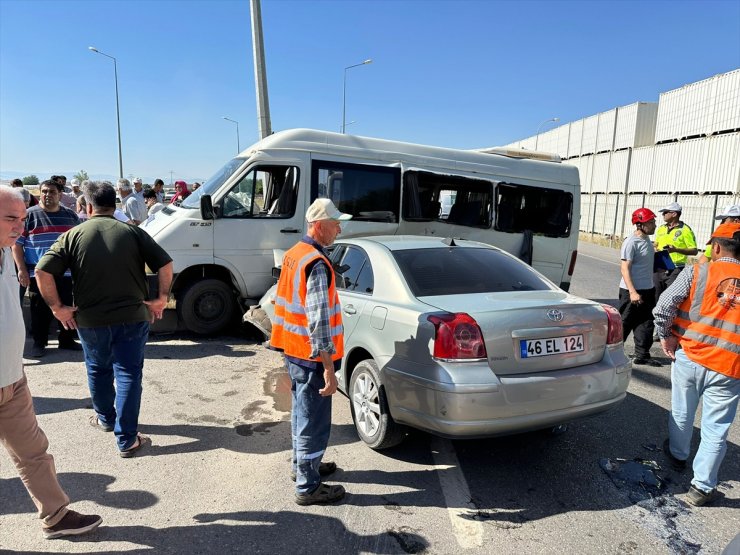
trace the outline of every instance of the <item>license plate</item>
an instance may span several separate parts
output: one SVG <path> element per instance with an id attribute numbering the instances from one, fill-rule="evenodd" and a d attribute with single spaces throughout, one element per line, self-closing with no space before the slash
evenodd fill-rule
<path id="1" fill-rule="evenodd" d="M 520 348 L 521 358 L 528 358 L 568 353 L 584 351 L 582 335 L 569 336 L 545 339 L 520 340 Z"/>

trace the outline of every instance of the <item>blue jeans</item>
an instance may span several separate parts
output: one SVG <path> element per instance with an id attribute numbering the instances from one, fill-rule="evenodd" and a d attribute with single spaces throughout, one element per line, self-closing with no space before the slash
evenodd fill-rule
<path id="1" fill-rule="evenodd" d="M 691 361 L 682 350 L 678 350 L 671 370 L 672 388 L 672 403 L 669 424 L 670 450 L 675 457 L 682 460 L 688 459 L 692 438 L 694 417 L 700 400 L 703 396 L 701 428 L 701 442 L 693 463 L 694 476 L 692 480 L 692 485 L 705 492 L 712 490 L 717 486 L 719 468 L 726 452 L 726 439 L 731 425 L 735 417 L 740 396 L 740 380 L 713 371 Z"/>
<path id="2" fill-rule="evenodd" d="M 142 389 L 142 374 L 144 358 L 144 348 L 148 338 L 149 322 L 130 323 L 90 328 L 79 328 L 78 332 L 84 352 L 88 376 L 88 383 L 94 409 L 102 423 L 113 427 L 119 450 L 131 448 L 136 441 Z"/>
<path id="3" fill-rule="evenodd" d="M 311 369 L 287 360 L 286 363 L 291 380 L 292 402 L 292 419 L 293 469 L 296 473 L 296 494 L 312 493 L 320 484 L 319 466 L 329 441 L 331 422 L 332 396 L 322 397 L 318 390 L 324 387 L 323 368 Z"/>

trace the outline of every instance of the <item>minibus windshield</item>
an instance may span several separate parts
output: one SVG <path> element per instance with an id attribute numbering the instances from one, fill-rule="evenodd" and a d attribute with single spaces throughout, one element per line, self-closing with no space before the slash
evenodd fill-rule
<path id="1" fill-rule="evenodd" d="M 196 209 L 200 209 L 200 199 L 203 194 L 213 195 L 228 179 L 246 163 L 246 160 L 241 158 L 234 158 L 228 162 L 211 177 L 200 187 L 190 195 L 182 202 L 181 207 L 185 208 Z"/>

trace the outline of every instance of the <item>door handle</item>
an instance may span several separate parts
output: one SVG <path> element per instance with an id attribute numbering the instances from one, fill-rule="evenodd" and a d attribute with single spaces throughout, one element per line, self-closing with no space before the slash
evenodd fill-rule
<path id="1" fill-rule="evenodd" d="M 300 231 L 299 229 L 291 228 L 284 228 L 279 231 L 282 233 L 300 233 Z"/>
<path id="2" fill-rule="evenodd" d="M 348 314 L 356 314 L 357 311 L 356 310 L 353 305 L 348 305 L 344 307 L 343 306 L 343 311 Z"/>

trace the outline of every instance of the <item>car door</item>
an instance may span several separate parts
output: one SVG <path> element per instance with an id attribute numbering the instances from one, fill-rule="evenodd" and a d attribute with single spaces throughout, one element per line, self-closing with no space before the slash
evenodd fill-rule
<path id="1" fill-rule="evenodd" d="M 345 344 L 349 344 L 349 340 L 354 332 L 373 293 L 374 281 L 373 271 L 369 258 L 363 249 L 353 245 L 340 245 L 332 252 L 332 261 L 334 266 L 338 293 L 340 298 L 344 330 Z"/>
<path id="2" fill-rule="evenodd" d="M 214 223 L 214 259 L 243 277 L 248 297 L 260 297 L 272 284 L 273 250 L 278 249 L 287 250 L 301 239 L 304 229 L 307 189 L 304 185 L 305 174 L 302 170 L 304 165 L 298 161 L 271 161 L 250 165 L 242 176 L 214 203 L 217 207 L 217 218 Z"/>

